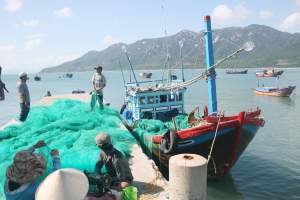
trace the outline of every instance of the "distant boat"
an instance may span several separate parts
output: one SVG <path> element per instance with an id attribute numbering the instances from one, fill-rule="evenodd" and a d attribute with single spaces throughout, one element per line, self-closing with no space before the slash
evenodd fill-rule
<path id="1" fill-rule="evenodd" d="M 65 78 L 72 78 L 73 76 L 73 74 L 71 73 L 66 73 L 65 75 L 64 73 L 62 77 Z M 59 78 L 60 78 L 60 77 L 59 76 Z"/>
<path id="2" fill-rule="evenodd" d="M 35 77 L 34 75 L 34 80 L 37 81 L 41 81 L 41 77 L 37 75 Z"/>
<path id="3" fill-rule="evenodd" d="M 72 94 L 81 94 L 85 93 L 85 91 L 83 90 L 76 89 L 78 90 L 74 90 L 73 89 Z"/>
<path id="4" fill-rule="evenodd" d="M 286 87 L 282 87 L 284 88 L 276 87 L 258 87 L 254 89 L 253 90 L 254 93 L 260 95 L 274 96 L 281 97 L 289 97 L 292 93 L 296 86 L 290 86 Z"/>
<path id="5" fill-rule="evenodd" d="M 71 73 L 66 73 L 66 77 L 71 78 L 73 77 L 73 74 Z"/>
<path id="6" fill-rule="evenodd" d="M 275 70 L 274 68 L 270 67 L 266 69 L 265 69 L 262 71 L 256 72 L 256 77 L 276 77 L 282 75 L 284 71 L 282 70 Z"/>
<path id="7" fill-rule="evenodd" d="M 226 74 L 247 74 L 248 72 L 248 70 L 226 70 Z"/>
<path id="8" fill-rule="evenodd" d="M 140 77 L 144 79 L 148 79 L 152 77 L 152 73 L 150 72 L 141 72 L 139 75 Z"/>

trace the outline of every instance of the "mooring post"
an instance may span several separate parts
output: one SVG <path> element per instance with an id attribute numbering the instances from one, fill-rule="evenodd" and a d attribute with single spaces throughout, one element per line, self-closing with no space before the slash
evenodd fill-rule
<path id="1" fill-rule="evenodd" d="M 205 45 L 206 59 L 207 69 L 209 73 L 208 80 L 208 86 L 209 106 L 209 114 L 216 113 L 217 113 L 217 102 L 216 85 L 215 78 L 216 76 L 214 67 L 212 67 L 214 64 L 214 57 L 213 48 L 212 37 L 211 24 L 211 20 L 209 15 L 208 15 L 204 17 L 205 27 Z"/>
<path id="2" fill-rule="evenodd" d="M 207 194 L 207 159 L 199 155 L 195 154 L 177 154 L 179 155 L 172 156 L 169 161 L 169 200 L 206 200 Z"/>

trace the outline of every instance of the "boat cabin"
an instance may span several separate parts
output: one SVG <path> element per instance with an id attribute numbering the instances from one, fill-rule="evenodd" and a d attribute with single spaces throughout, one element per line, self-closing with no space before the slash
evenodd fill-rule
<path id="1" fill-rule="evenodd" d="M 133 120 L 148 119 L 158 119 L 162 121 L 166 121 L 171 119 L 171 118 L 176 116 L 180 113 L 184 113 L 184 92 L 187 90 L 184 88 L 174 91 L 167 90 L 163 88 L 157 88 L 159 87 L 151 88 L 152 87 L 146 88 L 137 88 L 132 88 L 126 91 L 126 103 L 127 111 L 131 111 Z"/>

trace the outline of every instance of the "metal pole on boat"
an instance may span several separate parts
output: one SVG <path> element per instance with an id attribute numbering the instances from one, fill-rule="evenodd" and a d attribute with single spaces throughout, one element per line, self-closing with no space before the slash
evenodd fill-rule
<path id="1" fill-rule="evenodd" d="M 209 105 L 209 114 L 216 113 L 217 113 L 217 101 L 216 86 L 215 77 L 216 77 L 214 65 L 214 59 L 213 48 L 212 37 L 211 24 L 211 20 L 209 15 L 208 15 L 204 17 L 205 27 L 205 40 L 206 46 L 205 44 L 206 57 L 207 71 L 208 69 L 210 75 L 208 77 L 208 85 Z"/>
<path id="2" fill-rule="evenodd" d="M 133 69 L 133 67 L 131 63 L 131 61 L 127 53 L 127 52 L 126 50 L 125 54 L 130 66 L 132 72 L 137 86 L 139 86 L 135 73 Z"/>
<path id="3" fill-rule="evenodd" d="M 122 66 L 120 60 L 118 61 L 122 75 L 124 86 L 126 89 L 126 83 L 124 74 Z"/>
<path id="4" fill-rule="evenodd" d="M 180 48 L 180 52 L 181 66 L 182 80 L 184 83 L 185 81 L 184 74 L 183 63 L 182 50 L 184 41 L 182 40 L 180 41 L 179 42 Z"/>

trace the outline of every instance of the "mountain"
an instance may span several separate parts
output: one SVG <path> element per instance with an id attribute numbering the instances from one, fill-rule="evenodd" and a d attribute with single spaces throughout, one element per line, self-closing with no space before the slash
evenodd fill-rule
<path id="1" fill-rule="evenodd" d="M 120 70 L 120 65 L 124 68 L 129 69 L 129 64 L 124 53 L 124 48 L 126 48 L 132 64 L 135 69 L 148 69 L 163 68 L 166 61 L 166 46 L 170 56 L 170 63 L 172 67 L 177 68 L 181 66 L 179 41 L 183 41 L 182 53 L 184 65 L 186 68 L 201 67 L 205 65 L 203 32 L 195 32 L 187 30 L 183 30 L 172 36 L 150 39 L 143 39 L 131 44 L 120 43 L 112 45 L 101 51 L 90 51 L 77 59 L 63 63 L 60 65 L 43 69 L 42 72 L 59 72 L 82 71 L 92 70 L 95 65 L 100 64 L 107 70 Z M 213 37 L 215 60 L 221 59 L 241 47 L 248 41 L 252 41 L 256 47 L 253 51 L 240 53 L 239 55 L 217 67 L 260 67 L 265 66 L 288 67 L 295 67 L 300 66 L 300 33 L 293 34 L 279 31 L 273 28 L 266 26 L 253 24 L 246 27 L 232 27 L 214 30 Z"/>

